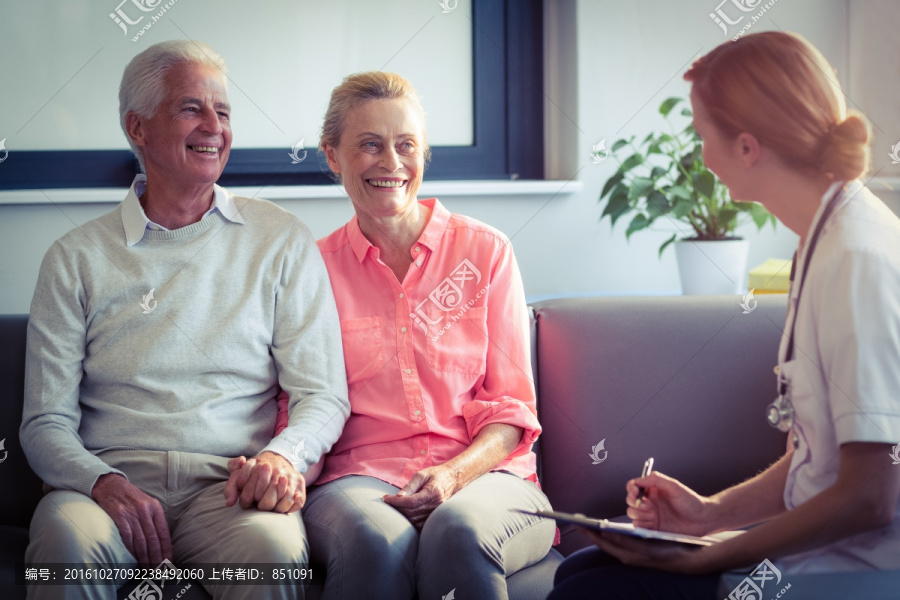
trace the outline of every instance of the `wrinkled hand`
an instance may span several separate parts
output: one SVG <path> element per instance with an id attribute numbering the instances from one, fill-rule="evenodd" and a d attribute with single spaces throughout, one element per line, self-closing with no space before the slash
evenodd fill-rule
<path id="1" fill-rule="evenodd" d="M 173 560 L 173 555 L 169 529 L 160 503 L 129 482 L 126 478 L 118 474 L 110 473 L 100 476 L 91 491 L 91 497 L 112 519 L 119 531 L 125 546 L 141 565 L 153 567 L 157 566 L 165 559 Z"/>
<path id="2" fill-rule="evenodd" d="M 306 497 L 306 486 L 304 477 L 283 457 L 273 452 L 264 452 L 257 456 L 249 459 L 242 456 L 229 460 L 228 467 L 231 473 L 223 492 L 227 506 L 232 506 L 239 501 L 241 508 L 248 509 L 255 505 L 258 510 L 275 512 L 288 514 L 300 510 L 305 503 Z"/>
<path id="3" fill-rule="evenodd" d="M 395 495 L 387 495 L 383 497 L 384 501 L 398 510 L 408 519 L 417 530 L 421 530 L 429 515 L 444 502 L 460 489 L 456 475 L 447 467 L 440 465 L 423 469 L 416 473 L 406 485 Z"/>
<path id="4" fill-rule="evenodd" d="M 628 516 L 636 527 L 701 536 L 710 532 L 709 525 L 704 517 L 708 499 L 701 496 L 679 482 L 658 472 L 654 472 L 646 477 L 630 480 L 626 486 L 627 494 L 626 499 Z M 644 495 L 638 507 L 637 498 L 640 488 L 644 488 Z"/>
<path id="5" fill-rule="evenodd" d="M 652 568 L 672 572 L 690 574 L 702 574 L 715 572 L 711 559 L 712 547 L 689 546 L 681 544 L 646 540 L 625 535 L 582 528 L 597 546 L 623 563 L 630 566 Z"/>

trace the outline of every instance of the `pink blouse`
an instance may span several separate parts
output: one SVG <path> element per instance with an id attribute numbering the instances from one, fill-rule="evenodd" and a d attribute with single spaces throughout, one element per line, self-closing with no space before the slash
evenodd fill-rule
<path id="1" fill-rule="evenodd" d="M 466 449 L 481 430 L 491 423 L 505 423 L 524 429 L 519 446 L 494 470 L 506 470 L 535 482 L 535 456 L 531 449 L 541 430 L 537 419 L 530 353 L 529 322 L 522 283 L 510 242 L 502 233 L 471 218 L 449 213 L 435 198 L 419 202 L 433 211 L 427 226 L 409 252 L 413 261 L 401 284 L 379 257 L 379 250 L 364 237 L 356 218 L 318 242 L 328 270 L 340 318 L 352 413 L 341 436 L 328 455 L 319 484 L 352 474 L 369 475 L 402 488 L 418 470 L 445 462 Z M 280 425 L 287 425 L 286 397 L 279 397 Z"/>

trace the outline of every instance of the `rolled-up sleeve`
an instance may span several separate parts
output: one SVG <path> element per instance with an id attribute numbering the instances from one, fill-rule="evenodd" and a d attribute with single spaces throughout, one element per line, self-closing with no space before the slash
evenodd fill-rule
<path id="1" fill-rule="evenodd" d="M 523 429 L 522 438 L 510 457 L 520 456 L 528 453 L 541 431 L 537 416 L 531 357 L 529 318 L 521 277 L 509 240 L 503 239 L 498 246 L 490 278 L 490 286 L 486 289 L 487 300 L 486 335 L 488 339 L 485 373 L 473 399 L 463 407 L 463 415 L 469 435 L 473 440 L 485 426 L 496 423 L 512 425 Z"/>

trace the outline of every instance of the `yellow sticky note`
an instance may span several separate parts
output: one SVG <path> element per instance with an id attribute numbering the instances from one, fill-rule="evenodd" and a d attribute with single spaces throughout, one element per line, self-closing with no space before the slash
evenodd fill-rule
<path id="1" fill-rule="evenodd" d="M 788 292 L 790 284 L 789 280 L 791 268 L 791 260 L 776 259 L 769 259 L 758 266 L 750 269 L 748 280 L 748 289 L 755 289 L 757 293 L 774 292 Z"/>

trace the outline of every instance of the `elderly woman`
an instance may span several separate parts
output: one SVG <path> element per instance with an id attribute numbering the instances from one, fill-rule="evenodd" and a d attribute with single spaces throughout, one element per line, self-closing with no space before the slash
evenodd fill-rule
<path id="1" fill-rule="evenodd" d="M 454 590 L 459 598 L 507 598 L 505 577 L 542 559 L 551 547 L 555 525 L 513 511 L 550 508 L 537 483 L 532 445 L 539 434 L 530 359 L 529 326 L 521 279 L 509 240 L 497 230 L 465 216 L 450 213 L 438 200 L 416 198 L 429 154 L 424 111 L 411 84 L 398 75 L 376 71 L 349 76 L 332 93 L 319 144 L 330 167 L 344 185 L 356 214 L 346 225 L 319 241 L 338 306 L 351 402 L 351 417 L 326 460 L 323 471 L 303 510 L 313 559 L 328 563 L 324 598 L 442 598 Z"/>
<path id="2" fill-rule="evenodd" d="M 699 551 L 606 534 L 592 534 L 599 547 L 570 556 L 558 570 L 552 598 L 688 598 L 716 599 L 718 573 L 738 567 L 760 564 L 749 577 L 734 577 L 730 598 L 779 598 L 793 573 L 900 570 L 900 468 L 890 466 L 891 446 L 900 438 L 900 220 L 858 180 L 868 168 L 869 130 L 859 115 L 847 114 L 843 95 L 825 58 L 800 36 L 768 31 L 721 45 L 695 63 L 684 77 L 691 82 L 695 129 L 704 140 L 703 159 L 737 199 L 762 203 L 800 237 L 785 332 L 778 357 L 778 399 L 768 408 L 769 423 L 791 434 L 787 453 L 762 474 L 710 497 L 702 497 L 675 480 L 657 473 L 627 483 L 628 514 L 636 526 L 699 535 L 760 524 L 743 534 Z M 804 580 L 802 597 L 828 597 L 835 580 Z"/>

